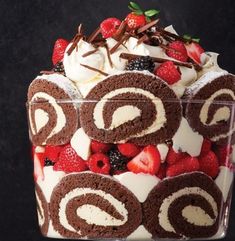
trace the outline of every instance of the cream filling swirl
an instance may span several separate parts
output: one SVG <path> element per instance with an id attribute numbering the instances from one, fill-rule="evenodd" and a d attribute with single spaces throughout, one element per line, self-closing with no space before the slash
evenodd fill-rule
<path id="1" fill-rule="evenodd" d="M 36 198 L 38 205 L 37 212 L 38 218 L 38 222 L 41 227 L 44 223 L 45 221 L 44 211 L 42 207 L 42 203 L 37 193 L 38 192 L 35 192 Z M 41 211 L 41 213 L 40 213 L 38 209 L 42 210 Z"/>
<path id="2" fill-rule="evenodd" d="M 153 133 L 157 131 L 161 128 L 163 127 L 167 120 L 166 119 L 164 106 L 161 99 L 155 96 L 151 93 L 148 91 L 138 88 L 131 87 L 129 88 L 123 88 L 117 89 L 103 96 L 103 98 L 95 105 L 93 116 L 95 125 L 100 129 L 104 129 L 103 109 L 106 102 L 107 101 L 112 98 L 116 96 L 116 95 L 128 93 L 136 93 L 141 94 L 151 99 L 155 106 L 156 110 L 156 115 L 155 120 L 151 126 L 150 126 L 146 129 L 142 131 L 141 132 L 129 137 L 129 138 L 140 137 L 144 136 L 144 135 Z M 120 112 L 117 119 L 117 115 L 113 115 L 111 130 L 119 126 L 129 120 L 132 120 L 137 117 L 141 114 L 140 110 L 136 107 L 133 107 L 133 109 L 130 109 L 130 106 L 128 106 L 129 110 L 132 110 L 128 112 Z M 120 121 L 120 114 L 122 118 L 122 121 Z"/>
<path id="3" fill-rule="evenodd" d="M 74 198 L 84 195 L 89 194 L 94 194 L 99 196 L 106 200 L 112 205 L 114 206 L 119 213 L 123 216 L 123 220 L 118 220 L 113 217 L 112 218 L 109 214 L 102 210 L 98 207 L 91 205 L 84 205 L 78 208 L 77 210 L 77 214 L 82 218 L 89 224 L 93 225 L 110 226 L 118 226 L 122 225 L 126 223 L 128 219 L 128 212 L 125 207 L 123 203 L 119 201 L 111 195 L 101 190 L 94 190 L 90 188 L 77 188 L 66 194 L 64 198 L 61 201 L 59 205 L 60 209 L 59 210 L 59 215 L 60 223 L 67 229 L 74 232 L 78 232 L 69 224 L 67 215 L 66 214 L 66 207 L 68 202 Z"/>
<path id="4" fill-rule="evenodd" d="M 38 92 L 33 96 L 31 101 L 33 102 L 34 100 L 38 98 L 42 98 L 48 101 L 52 106 L 56 112 L 58 118 L 57 119 L 56 125 L 52 130 L 48 136 L 45 141 L 50 138 L 54 135 L 60 132 L 66 124 L 66 118 L 62 108 L 56 101 L 55 98 L 46 93 L 42 92 Z M 30 124 L 32 132 L 34 135 L 36 134 L 38 130 L 35 130 L 32 123 L 33 123 L 31 113 L 31 108 L 29 108 L 29 116 Z M 41 126 L 42 129 L 41 122 L 43 122 L 39 119 L 35 118 L 36 126 Z M 44 120 L 44 124 L 46 124 L 45 122 Z M 46 142 L 42 143 L 45 144 L 45 143 Z"/>
<path id="5" fill-rule="evenodd" d="M 217 205 L 213 197 L 208 193 L 204 190 L 199 187 L 186 187 L 172 194 L 166 198 L 163 202 L 160 207 L 160 211 L 158 216 L 159 218 L 159 223 L 163 229 L 169 232 L 173 232 L 176 233 L 175 229 L 174 228 L 171 224 L 168 217 L 168 212 L 169 208 L 173 201 L 174 201 L 178 198 L 182 197 L 183 195 L 194 194 L 199 195 L 205 198 L 211 206 L 213 210 L 215 217 L 219 216 L 218 215 L 218 210 Z M 202 220 L 204 221 L 204 225 L 202 226 L 208 226 L 213 225 L 216 220 L 216 217 L 213 221 L 201 208 L 195 206 L 189 205 L 182 210 L 182 216 L 185 217 L 188 222 L 195 225 L 202 225 Z M 201 218 L 202 218 L 200 222 L 194 216 L 196 212 Z"/>

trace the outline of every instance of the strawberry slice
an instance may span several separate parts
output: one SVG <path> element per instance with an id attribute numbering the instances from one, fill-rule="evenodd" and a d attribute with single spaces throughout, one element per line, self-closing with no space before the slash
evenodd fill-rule
<path id="1" fill-rule="evenodd" d="M 129 162 L 128 161 L 127 167 L 129 171 L 131 171 L 135 173 L 146 173 L 154 175 L 159 171 L 161 161 L 160 154 L 156 147 L 152 145 L 148 145 L 135 157 Z"/>
<path id="2" fill-rule="evenodd" d="M 189 44 L 186 44 L 185 47 L 186 47 L 188 56 L 195 62 L 200 65 L 201 63 L 201 54 L 205 52 L 204 49 L 197 43 L 193 42 Z"/>
<path id="3" fill-rule="evenodd" d="M 67 40 L 63 39 L 57 39 L 54 45 L 53 53 L 52 57 L 52 61 L 55 66 L 58 62 L 59 62 L 63 60 L 64 54 L 67 47 L 69 43 Z"/>
<path id="4" fill-rule="evenodd" d="M 33 148 L 34 150 L 33 158 L 34 162 L 34 180 L 36 181 L 40 178 L 42 181 L 44 178 L 43 168 L 44 166 L 44 153 L 45 149 L 42 147 L 35 147 Z"/>

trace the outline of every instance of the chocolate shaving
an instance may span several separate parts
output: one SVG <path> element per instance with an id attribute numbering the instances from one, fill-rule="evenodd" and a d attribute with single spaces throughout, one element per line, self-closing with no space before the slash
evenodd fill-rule
<path id="1" fill-rule="evenodd" d="M 107 44 L 104 45 L 104 46 L 107 52 L 108 60 L 111 68 L 113 68 L 113 63 L 111 57 L 109 48 Z"/>
<path id="2" fill-rule="evenodd" d="M 170 41 L 175 40 L 179 40 L 183 42 L 187 42 L 187 40 L 182 37 L 170 32 L 163 29 L 159 27 L 156 27 L 157 32 L 155 33 L 159 33 L 158 32 L 162 35 L 163 35 L 164 38 L 168 38 L 166 40 Z"/>
<path id="3" fill-rule="evenodd" d="M 72 53 L 75 48 L 77 48 L 77 43 L 83 38 L 83 34 L 82 25 L 81 23 L 78 28 L 78 32 L 75 36 L 72 41 L 72 44 L 68 50 L 67 53 L 69 55 Z"/>
<path id="4" fill-rule="evenodd" d="M 162 58 L 152 57 L 150 55 L 151 58 L 154 62 L 163 63 L 167 61 L 171 61 L 175 64 L 179 66 L 187 67 L 188 68 L 192 68 L 193 66 L 193 64 L 191 63 L 182 62 L 166 59 Z M 129 60 L 129 59 L 133 59 L 141 57 L 145 57 L 143 55 L 139 55 L 124 53 L 123 52 L 120 56 L 121 58 Z"/>
<path id="5" fill-rule="evenodd" d="M 97 37 L 101 32 L 101 30 L 99 26 L 89 37 L 87 41 L 88 43 L 92 43 Z"/>
<path id="6" fill-rule="evenodd" d="M 132 35 L 129 34 L 127 34 L 123 36 L 117 43 L 110 51 L 110 54 L 112 54 L 117 50 L 119 46 L 123 44 L 127 39 L 128 41 L 128 38 Z"/>
<path id="7" fill-rule="evenodd" d="M 123 20 L 116 32 L 113 36 L 113 38 L 117 41 L 119 41 L 125 33 L 127 28 L 127 23 L 124 21 Z"/>
<path id="8" fill-rule="evenodd" d="M 82 66 L 86 68 L 99 73 L 105 76 L 108 76 L 108 74 L 100 70 L 90 66 L 82 64 L 79 64 Z"/>
<path id="9" fill-rule="evenodd" d="M 138 45 L 148 40 L 149 40 L 149 36 L 145 34 L 146 35 L 144 35 L 138 40 L 137 45 Z"/>
<path id="10" fill-rule="evenodd" d="M 160 20 L 161 19 L 157 19 L 155 20 L 154 20 L 141 27 L 137 30 L 137 34 L 143 33 L 144 32 L 150 28 L 156 25 Z"/>
<path id="11" fill-rule="evenodd" d="M 97 52 L 98 49 L 96 47 L 96 49 L 89 51 L 83 54 L 82 57 L 86 57 L 91 55 L 96 52 Z"/>

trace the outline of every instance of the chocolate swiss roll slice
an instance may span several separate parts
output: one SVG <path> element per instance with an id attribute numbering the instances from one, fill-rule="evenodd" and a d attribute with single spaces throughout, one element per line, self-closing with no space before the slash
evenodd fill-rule
<path id="1" fill-rule="evenodd" d="M 45 236 L 47 235 L 49 226 L 49 206 L 43 193 L 39 185 L 37 184 L 35 184 L 35 190 L 36 200 L 37 208 L 38 220 L 39 226 L 41 230 L 41 233 Z"/>
<path id="2" fill-rule="evenodd" d="M 175 177 L 166 179 L 159 183 L 150 193 L 143 205 L 143 223 L 145 227 L 153 236 L 153 238 L 204 238 L 212 236 L 218 231 L 221 209 L 223 203 L 222 194 L 220 190 L 211 178 L 205 174 L 200 172 L 194 172 L 192 173 L 185 174 Z"/>
<path id="3" fill-rule="evenodd" d="M 73 100 L 81 98 L 79 92 L 70 80 L 62 75 L 58 74 L 53 74 L 47 75 L 38 76 L 30 85 L 28 91 L 28 109 L 29 129 L 31 141 L 35 146 L 40 145 L 61 145 L 69 142 L 72 136 L 79 126 L 79 118 L 78 107 L 76 103 L 72 103 Z"/>
<path id="4" fill-rule="evenodd" d="M 53 191 L 50 202 L 50 211 L 53 228 L 64 237 L 69 238 L 78 238 L 82 237 L 93 238 L 124 238 L 130 235 L 133 231 L 137 229 L 142 220 L 141 205 L 135 196 L 125 187 L 113 179 L 102 175 L 88 172 L 82 172 L 84 173 L 70 174 L 63 178 Z"/>
<path id="5" fill-rule="evenodd" d="M 153 75 L 148 74 L 145 72 L 125 72 L 120 74 L 111 76 L 96 85 L 88 94 L 80 109 L 80 122 L 87 135 L 96 140 L 109 143 L 115 143 L 129 141 L 141 145 L 156 144 L 161 143 L 173 137 L 179 126 L 182 117 L 180 101 L 176 95 L 165 82 Z"/>
<path id="6" fill-rule="evenodd" d="M 230 140 L 233 145 L 235 142 L 235 119 L 234 114 L 235 92 L 235 76 L 231 74 L 227 74 L 226 72 L 209 72 L 204 75 L 196 82 L 191 86 L 187 88 L 184 96 L 187 102 L 185 113 L 187 119 L 191 127 L 205 137 L 218 144 L 227 144 Z"/>

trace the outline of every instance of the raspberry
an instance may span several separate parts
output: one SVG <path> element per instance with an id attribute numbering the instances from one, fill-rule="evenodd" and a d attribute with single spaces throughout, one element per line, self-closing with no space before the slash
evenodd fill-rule
<path id="1" fill-rule="evenodd" d="M 106 38 L 112 37 L 116 32 L 118 28 L 118 27 L 121 23 L 121 21 L 119 19 L 115 18 L 107 18 L 109 19 L 105 19 L 100 25 L 101 32 L 103 37 Z"/>
<path id="2" fill-rule="evenodd" d="M 102 153 L 96 153 L 92 155 L 91 155 L 88 161 L 88 164 L 89 168 L 92 172 L 104 174 L 109 174 L 110 170 L 110 164 L 108 156 Z"/>
<path id="3" fill-rule="evenodd" d="M 201 171 L 205 173 L 213 178 L 214 178 L 218 175 L 219 169 L 219 163 L 217 158 L 214 152 L 210 151 L 207 154 L 199 158 L 200 170 Z"/>
<path id="4" fill-rule="evenodd" d="M 166 172 L 166 176 L 171 177 L 176 176 L 181 174 L 191 172 L 200 170 L 199 169 L 199 162 L 197 158 L 193 157 L 187 157 L 185 158 L 180 160 L 176 163 L 168 167 Z"/>
<path id="5" fill-rule="evenodd" d="M 91 146 L 91 151 L 94 153 L 99 153 L 97 152 L 106 153 L 111 149 L 112 145 L 110 144 L 103 143 L 93 140 L 92 139 Z"/>
<path id="6" fill-rule="evenodd" d="M 68 144 L 63 148 L 61 152 L 58 160 L 55 164 L 53 168 L 56 171 L 63 171 L 67 173 L 72 172 L 78 172 L 85 171 L 87 168 L 87 166 L 85 162 L 82 158 L 77 155 L 76 151 L 72 148 L 70 144 Z"/>
<path id="7" fill-rule="evenodd" d="M 206 155 L 211 149 L 211 145 L 212 145 L 210 140 L 206 139 L 204 139 L 203 142 L 201 149 L 200 157 L 201 156 Z"/>
<path id="8" fill-rule="evenodd" d="M 57 63 L 62 61 L 64 57 L 64 53 L 69 43 L 67 40 L 63 39 L 57 39 L 54 46 L 52 58 L 53 65 L 56 65 Z"/>
<path id="9" fill-rule="evenodd" d="M 171 85 L 177 82 L 181 79 L 181 74 L 177 68 L 172 61 L 167 61 L 163 63 L 155 70 L 155 72 L 153 73 L 165 81 L 170 85 Z"/>
<path id="10" fill-rule="evenodd" d="M 125 143 L 123 144 L 119 144 L 118 147 L 119 152 L 123 155 L 129 158 L 135 157 L 136 155 L 140 153 L 141 150 L 140 149 L 138 146 L 132 143 Z"/>
<path id="11" fill-rule="evenodd" d="M 167 55 L 170 57 L 175 59 L 179 61 L 186 62 L 188 58 L 187 51 L 185 46 L 183 42 L 179 41 L 175 41 L 171 43 L 170 42 L 169 47 L 170 49 L 166 51 Z"/>

